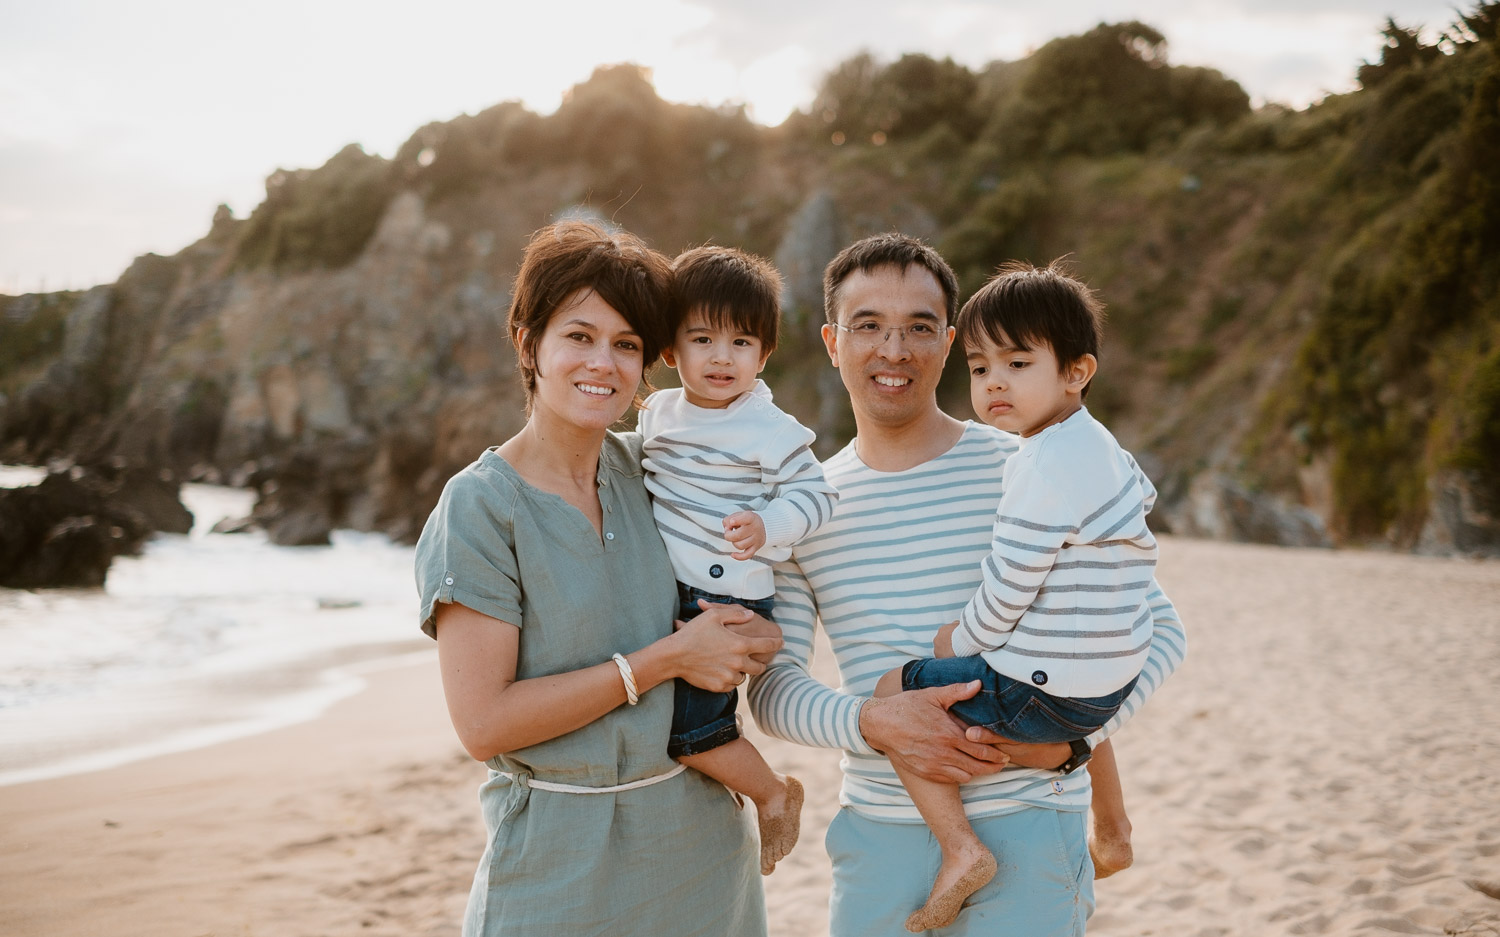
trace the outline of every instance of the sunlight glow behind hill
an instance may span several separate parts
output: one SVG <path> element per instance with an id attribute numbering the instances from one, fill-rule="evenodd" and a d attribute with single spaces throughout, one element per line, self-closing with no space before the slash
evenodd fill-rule
<path id="1" fill-rule="evenodd" d="M 263 179 L 278 167 L 317 167 L 350 141 L 388 157 L 419 126 L 515 99 L 544 114 L 598 65 L 632 61 L 649 68 L 662 97 L 687 103 L 740 104 L 760 123 L 775 124 L 811 100 L 822 74 L 863 48 L 887 60 L 909 51 L 950 57 L 972 68 L 1024 55 L 1053 37 L 1084 31 L 1102 20 L 1142 19 L 1168 35 L 1173 63 L 1214 65 L 1241 82 L 1255 99 L 1305 105 L 1328 91 L 1349 90 L 1359 60 L 1377 55 L 1384 15 L 1441 28 L 1453 12 L 1439 0 L 1309 0 L 1305 3 L 1141 0 L 1131 6 L 1088 0 L 1058 11 L 1014 2 L 943 0 L 920 6 L 900 2 L 768 0 L 751 8 L 725 0 L 526 3 L 485 0 L 435 0 L 421 8 L 387 3 L 263 1 L 251 6 L 160 0 L 131 4 L 76 0 L 39 4 L 0 0 L 0 293 L 79 288 L 113 280 L 133 258 L 145 252 L 173 253 L 205 232 L 216 204 L 228 203 L 242 218 L 263 198 Z"/>

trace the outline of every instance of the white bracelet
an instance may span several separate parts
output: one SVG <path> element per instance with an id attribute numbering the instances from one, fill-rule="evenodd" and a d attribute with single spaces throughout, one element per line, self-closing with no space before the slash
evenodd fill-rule
<path id="1" fill-rule="evenodd" d="M 639 695 L 632 668 L 627 660 L 622 654 L 617 653 L 611 656 L 620 672 L 626 693 L 629 705 L 636 705 L 639 701 Z"/>

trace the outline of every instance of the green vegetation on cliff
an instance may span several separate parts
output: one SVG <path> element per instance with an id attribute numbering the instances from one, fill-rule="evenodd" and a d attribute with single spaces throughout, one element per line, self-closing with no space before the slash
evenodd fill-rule
<path id="1" fill-rule="evenodd" d="M 300 477 L 317 482 L 297 497 L 325 502 L 331 521 L 413 534 L 447 476 L 522 420 L 500 319 L 525 236 L 561 214 L 587 214 L 631 229 L 668 254 L 711 240 L 773 256 L 788 276 L 788 309 L 782 344 L 766 372 L 781 402 L 819 432 L 824 452 L 844 442 L 853 426 L 818 337 L 820 269 L 840 246 L 869 233 L 897 228 L 939 245 L 971 292 L 1004 260 L 1069 258 L 1105 301 L 1111 322 L 1090 405 L 1142 460 L 1162 490 L 1158 527 L 1288 542 L 1500 543 L 1500 525 L 1468 515 L 1464 537 L 1432 535 L 1435 495 L 1500 514 L 1500 74 L 1495 3 L 1480 3 L 1434 43 L 1390 21 L 1381 58 L 1358 68 L 1361 89 L 1295 112 L 1272 104 L 1252 110 L 1243 88 L 1213 69 L 1172 65 L 1161 33 L 1140 22 L 1111 23 L 1051 42 L 1024 59 L 975 69 L 925 55 L 855 56 L 828 73 L 812 106 L 774 129 L 754 125 L 739 108 L 664 103 L 636 65 L 603 66 L 545 117 L 512 102 L 418 129 L 389 161 L 350 145 L 316 170 L 280 170 L 268 179 L 266 200 L 243 222 L 221 211 L 209 236 L 176 258 L 149 258 L 88 307 L 67 295 L 0 302 L 0 450 L 25 460 L 148 438 L 184 468 L 208 463 L 226 475 L 252 458 L 288 504 Z M 89 387 L 34 387 L 49 362 L 70 347 L 104 349 Z M 954 356 L 940 393 L 950 413 L 970 416 L 960 356 Z"/>
<path id="2" fill-rule="evenodd" d="M 36 376 L 30 373 L 37 363 L 48 361 L 61 353 L 65 337 L 65 320 L 78 294 L 73 291 L 20 297 L 0 296 L 0 392 L 13 391 L 18 383 Z"/>
<path id="3" fill-rule="evenodd" d="M 266 199 L 254 211 L 244 227 L 238 247 L 238 263 L 249 268 L 268 266 L 277 270 L 291 272 L 323 267 L 334 268 L 346 265 L 360 255 L 397 189 L 389 161 L 367 154 L 356 144 L 350 144 L 316 170 L 279 170 L 266 180 Z"/>
<path id="4" fill-rule="evenodd" d="M 1331 456 L 1336 503 L 1335 525 L 1354 539 L 1388 535 L 1400 542 L 1414 541 L 1426 513 L 1429 477 L 1446 467 L 1467 470 L 1490 505 L 1500 506 L 1500 394 L 1496 390 L 1500 343 L 1500 96 L 1500 51 L 1495 38 L 1497 4 L 1480 7 L 1439 45 L 1423 46 L 1416 32 L 1389 23 L 1383 60 L 1360 71 L 1365 90 L 1350 99 L 1345 127 L 1324 175 L 1323 198 L 1346 206 L 1341 222 L 1344 237 L 1321 289 L 1321 297 L 1289 381 L 1268 406 L 1280 419 L 1273 430 L 1293 429 L 1306 458 L 1323 451 Z"/>

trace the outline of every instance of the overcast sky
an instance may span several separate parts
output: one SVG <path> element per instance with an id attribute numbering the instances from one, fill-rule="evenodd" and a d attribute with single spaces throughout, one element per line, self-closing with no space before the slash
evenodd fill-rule
<path id="1" fill-rule="evenodd" d="M 1085 31 L 1101 21 L 1142 20 L 1167 35 L 1171 63 L 1215 66 L 1240 82 L 1255 100 L 1303 106 L 1330 92 L 1350 91 L 1359 62 L 1378 57 L 1383 18 L 1440 31 L 1456 17 L 1448 0 L 1075 0 L 1067 5 L 975 0 L 609 0 L 605 2 L 430 0 L 426 4 L 305 0 L 0 0 L 0 293 L 77 288 L 113 281 L 135 256 L 150 251 L 172 254 L 205 233 L 216 205 L 227 202 L 242 218 L 262 199 L 264 178 L 278 167 L 316 167 L 349 141 L 389 157 L 418 126 L 515 98 L 545 114 L 598 64 L 633 61 L 651 68 L 660 95 L 679 102 L 746 102 L 754 118 L 773 125 L 810 100 L 823 73 L 863 48 L 888 61 L 907 51 L 949 57 L 972 67 L 1021 57 L 1051 38 Z"/>

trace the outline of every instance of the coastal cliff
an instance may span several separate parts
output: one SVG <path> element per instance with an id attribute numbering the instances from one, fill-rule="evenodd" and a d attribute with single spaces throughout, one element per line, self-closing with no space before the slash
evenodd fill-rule
<path id="1" fill-rule="evenodd" d="M 779 401 L 819 433 L 822 454 L 842 446 L 854 429 L 840 385 L 821 348 L 821 267 L 847 241 L 896 228 L 938 245 L 971 292 L 1000 261 L 1018 256 L 1041 264 L 1066 253 L 1109 307 L 1105 352 L 1090 406 L 1137 456 L 1163 493 L 1153 524 L 1180 534 L 1298 545 L 1377 544 L 1434 552 L 1492 552 L 1500 547 L 1500 83 L 1495 4 L 1481 4 L 1433 46 L 1392 22 L 1383 59 L 1360 68 L 1361 89 L 1300 111 L 1251 107 L 1242 89 L 1215 71 L 1168 65 L 1162 36 L 1140 23 L 1113 24 L 1051 43 L 1024 59 L 978 70 L 910 54 L 891 64 L 859 56 L 830 73 L 814 106 L 773 129 L 752 124 L 739 109 L 666 104 L 634 66 L 602 68 L 547 117 L 511 103 L 419 129 L 389 161 L 350 145 L 318 169 L 277 171 L 249 219 L 219 209 L 206 236 L 173 257 L 143 256 L 114 284 L 82 292 L 0 297 L 0 461 L 64 464 L 107 461 L 257 488 L 256 518 L 279 543 L 322 543 L 333 526 L 381 531 L 411 542 L 450 475 L 521 426 L 524 406 L 503 321 L 512 278 L 529 232 L 558 217 L 584 215 L 631 229 L 668 254 L 711 240 L 773 257 L 787 276 L 785 336 L 766 373 Z M 961 355 L 954 358 L 941 393 L 949 413 L 969 417 Z"/>

